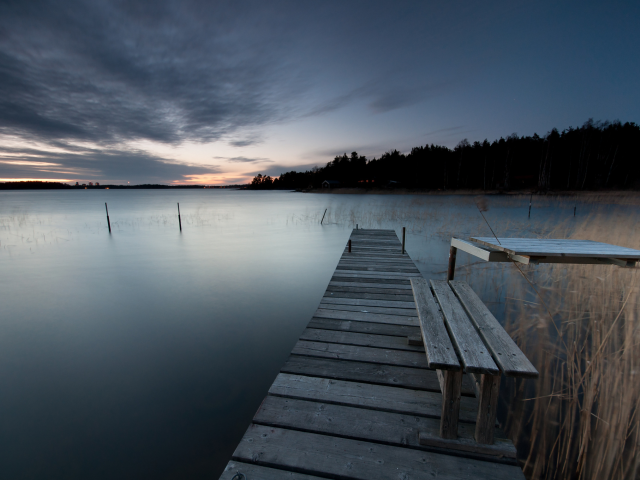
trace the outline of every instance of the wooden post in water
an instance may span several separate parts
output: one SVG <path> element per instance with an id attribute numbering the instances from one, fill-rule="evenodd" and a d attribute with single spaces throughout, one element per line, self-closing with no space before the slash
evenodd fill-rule
<path id="1" fill-rule="evenodd" d="M 531 194 L 529 206 L 529 210 L 528 217 L 529 219 L 530 217 L 532 202 L 532 194 Z"/>
<path id="2" fill-rule="evenodd" d="M 182 231 L 181 224 L 181 218 L 179 206 L 179 201 L 177 204 L 178 208 L 178 212 L 179 226 L 180 232 Z"/>
<path id="3" fill-rule="evenodd" d="M 325 217 L 327 209 L 325 209 L 323 216 L 321 220 L 321 226 L 323 223 L 323 221 Z"/>
<path id="4" fill-rule="evenodd" d="M 576 207 L 574 204 L 574 218 L 576 215 Z"/>
<path id="5" fill-rule="evenodd" d="M 348 252 L 351 253 L 352 242 L 350 238 L 348 241 Z"/>
<path id="6" fill-rule="evenodd" d="M 456 258 L 457 252 L 457 248 L 451 245 L 450 250 L 448 268 L 447 276 L 447 280 L 449 281 L 454 279 L 455 271 Z"/>
<path id="7" fill-rule="evenodd" d="M 108 207 L 106 202 L 105 201 L 105 206 L 107 219 L 108 225 L 109 233 L 111 233 L 110 220 L 109 221 Z"/>
<path id="8" fill-rule="evenodd" d="M 402 254 L 405 254 L 405 239 L 406 227 L 403 227 L 402 232 Z"/>

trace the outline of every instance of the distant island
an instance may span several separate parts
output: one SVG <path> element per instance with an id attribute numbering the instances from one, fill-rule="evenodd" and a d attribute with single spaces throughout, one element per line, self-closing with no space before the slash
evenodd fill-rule
<path id="1" fill-rule="evenodd" d="M 62 190 L 85 189 L 201 189 L 205 188 L 226 189 L 230 188 L 235 189 L 248 187 L 246 185 L 211 186 L 207 185 L 173 185 L 151 184 L 129 185 L 118 185 L 94 183 L 70 185 L 65 183 L 57 182 L 35 181 L 17 181 L 13 182 L 8 182 L 0 183 L 0 190 Z"/>
<path id="2" fill-rule="evenodd" d="M 407 155 L 393 149 L 378 158 L 369 159 L 355 152 L 336 157 L 324 167 L 303 172 L 289 171 L 275 178 L 258 174 L 248 188 L 260 190 L 280 189 L 295 190 L 310 190 L 322 188 L 396 189 L 400 188 L 416 190 L 486 190 L 503 191 L 528 189 L 542 192 L 549 191 L 640 189 L 640 127 L 634 123 L 595 122 L 591 119 L 582 126 L 559 131 L 555 128 L 544 136 L 535 135 L 519 137 L 516 133 L 498 140 L 469 143 L 465 138 L 453 149 L 432 144 L 413 148 Z"/>

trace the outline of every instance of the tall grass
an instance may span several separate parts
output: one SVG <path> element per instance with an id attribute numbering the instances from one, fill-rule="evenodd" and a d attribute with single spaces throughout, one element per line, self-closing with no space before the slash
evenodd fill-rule
<path id="1" fill-rule="evenodd" d="M 638 410 L 640 399 L 640 320 L 638 316 L 638 297 L 640 278 L 639 271 L 610 266 L 580 265 L 549 265 L 522 269 L 534 285 L 524 282 L 512 283 L 508 297 L 520 300 L 508 302 L 506 313 L 507 327 L 541 374 L 537 382 L 512 382 L 509 386 L 509 412 L 507 426 L 512 438 L 518 439 L 518 448 L 527 477 L 533 479 L 636 479 L 640 473 L 640 416 Z M 596 240 L 640 249 L 640 240 L 628 223 L 600 214 L 587 219 L 568 232 L 566 226 L 553 227 L 546 235 L 550 238 L 574 238 Z"/>

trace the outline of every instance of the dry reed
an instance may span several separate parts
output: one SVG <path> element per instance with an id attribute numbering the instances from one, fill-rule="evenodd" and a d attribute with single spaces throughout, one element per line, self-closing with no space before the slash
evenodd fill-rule
<path id="1" fill-rule="evenodd" d="M 637 412 L 640 395 L 640 324 L 638 316 L 638 291 L 640 276 L 636 270 L 609 266 L 583 265 L 548 265 L 522 269 L 532 282 L 537 292 L 526 282 L 511 282 L 507 297 L 520 300 L 508 302 L 506 312 L 507 327 L 540 372 L 540 379 L 534 382 L 513 382 L 508 384 L 510 406 L 507 427 L 512 438 L 517 439 L 518 449 L 526 476 L 531 479 L 635 479 L 640 472 L 640 417 Z M 640 249 L 640 241 L 629 224 L 599 213 L 569 230 L 565 224 L 549 230 L 548 238 L 575 238 L 596 240 Z"/>

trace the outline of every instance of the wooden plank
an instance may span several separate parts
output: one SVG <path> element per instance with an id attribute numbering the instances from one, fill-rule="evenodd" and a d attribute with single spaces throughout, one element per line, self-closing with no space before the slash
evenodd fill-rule
<path id="1" fill-rule="evenodd" d="M 409 302 L 413 303 L 413 295 L 370 293 L 354 292 L 331 291 L 327 291 L 324 296 L 328 298 L 353 298 L 358 299 L 376 300 Z"/>
<path id="2" fill-rule="evenodd" d="M 257 424 L 323 434 L 405 447 L 424 448 L 419 440 L 421 433 L 429 433 L 438 427 L 438 419 L 423 418 L 394 413 L 366 410 L 354 407 L 303 400 L 271 396 L 266 397 L 252 421 Z M 507 453 L 511 458 L 515 458 L 515 448 L 510 440 L 500 439 L 511 448 L 499 450 L 495 447 L 484 447 L 485 451 L 493 455 Z M 471 427 L 463 424 L 465 440 L 473 440 Z M 480 453 L 468 442 L 462 445 L 474 453 Z M 491 461 L 495 459 L 482 455 L 482 459 Z"/>
<path id="3" fill-rule="evenodd" d="M 252 424 L 248 429 L 233 455 L 233 460 L 253 463 L 271 467 L 284 468 L 307 474 L 318 474 L 327 478 L 360 480 L 387 479 L 433 480 L 436 476 L 440 480 L 458 480 L 464 478 L 482 480 L 506 480 L 525 479 L 519 467 L 515 466 L 441 454 L 432 452 L 386 445 L 319 434 Z"/>
<path id="4" fill-rule="evenodd" d="M 438 393 L 362 383 L 303 376 L 280 373 L 276 378 L 269 391 L 273 395 L 324 402 L 341 405 L 365 407 L 370 409 L 435 418 L 439 419 L 442 401 L 442 395 Z M 477 402 L 475 398 L 463 397 L 460 403 L 460 420 L 469 423 L 475 423 L 477 408 Z"/>
<path id="5" fill-rule="evenodd" d="M 376 307 L 391 308 L 416 309 L 414 301 L 402 301 L 380 300 L 371 300 L 364 298 L 341 298 L 323 297 L 321 301 L 322 304 L 335 304 L 344 305 L 365 306 Z"/>
<path id="6" fill-rule="evenodd" d="M 489 352 L 466 314 L 457 298 L 446 281 L 438 281 L 430 280 L 431 285 L 442 311 L 451 340 L 462 363 L 466 372 L 485 373 L 495 375 L 500 372 Z"/>
<path id="7" fill-rule="evenodd" d="M 457 439 L 458 435 L 458 425 L 461 397 L 462 371 L 446 370 L 438 372 L 442 372 L 442 384 L 441 382 L 442 396 L 441 415 L 439 433 L 442 438 L 447 439 Z"/>
<path id="8" fill-rule="evenodd" d="M 286 373 L 357 382 L 429 391 L 438 393 L 441 391 L 436 372 L 432 370 L 418 369 L 393 365 L 375 364 L 337 359 L 291 355 L 281 370 L 281 373 Z M 475 391 L 472 380 L 469 375 L 463 375 L 461 395 L 475 398 Z"/>
<path id="9" fill-rule="evenodd" d="M 410 287 L 410 282 L 408 278 L 397 277 L 393 278 L 386 278 L 366 277 L 360 276 L 360 277 L 336 275 L 335 272 L 331 279 L 331 283 L 336 282 L 348 283 L 369 284 L 374 287 L 378 287 L 376 284 L 408 286 Z M 401 286 L 396 288 L 402 288 Z"/>
<path id="10" fill-rule="evenodd" d="M 429 366 L 434 369 L 451 370 L 460 370 L 460 365 L 450 340 L 440 313 L 438 310 L 426 280 L 421 279 L 412 279 L 411 283 L 413 288 L 414 297 L 416 302 L 420 326 Z"/>
<path id="11" fill-rule="evenodd" d="M 479 387 L 480 393 L 478 400 L 479 403 L 477 415 L 475 433 L 475 440 L 480 444 L 494 444 L 494 426 L 496 421 L 498 400 L 501 375 L 492 375 L 482 374 Z"/>
<path id="12" fill-rule="evenodd" d="M 357 271 L 368 272 L 383 272 L 416 273 L 420 274 L 418 269 L 414 267 L 407 268 L 401 267 L 397 267 L 375 266 L 376 265 L 368 266 L 362 266 L 351 264 L 343 265 L 345 264 L 339 264 L 336 268 L 336 272 L 343 270 Z"/>
<path id="13" fill-rule="evenodd" d="M 640 251 L 620 246 L 587 240 L 543 239 L 509 238 L 498 238 L 498 242 L 494 237 L 471 237 L 472 241 L 498 249 L 512 254 L 536 256 L 564 256 L 606 258 L 627 258 L 640 259 Z"/>
<path id="14" fill-rule="evenodd" d="M 327 309 L 318 309 L 313 316 L 320 318 L 325 318 L 346 320 L 399 325 L 418 326 L 418 317 L 383 314 L 373 313 L 364 313 L 360 311 L 351 311 Z"/>
<path id="15" fill-rule="evenodd" d="M 506 376 L 537 378 L 539 374 L 536 369 L 484 304 L 467 283 L 453 280 L 449 283 L 469 317 L 475 326 L 480 336 L 489 350 L 495 362 Z"/>
<path id="16" fill-rule="evenodd" d="M 424 352 L 423 346 L 416 346 L 408 345 L 406 341 L 406 337 L 364 333 L 356 332 L 349 332 L 311 328 L 307 327 L 302 333 L 299 339 L 314 342 L 321 342 L 335 344 L 372 347 L 387 349 L 403 350 L 417 352 Z"/>
<path id="17" fill-rule="evenodd" d="M 422 352 L 393 349 L 318 342 L 303 340 L 299 340 L 292 349 L 292 354 L 326 358 L 342 359 L 356 361 L 380 364 L 393 365 L 428 369 L 429 367 L 425 357 Z"/>
<path id="18" fill-rule="evenodd" d="M 451 246 L 455 247 L 460 250 L 470 254 L 476 257 L 489 262 L 509 262 L 510 260 L 505 252 L 497 250 L 495 248 L 486 246 L 482 248 L 470 242 L 455 238 L 451 238 Z"/>
<path id="19" fill-rule="evenodd" d="M 336 276 L 358 278 L 369 278 L 388 279 L 392 279 L 416 277 L 421 277 L 421 273 L 379 272 L 367 272 L 348 270 L 336 270 L 334 274 Z"/>
<path id="20" fill-rule="evenodd" d="M 389 335 L 403 338 L 420 334 L 420 329 L 416 326 L 394 325 L 360 321 L 356 321 L 333 319 L 321 318 L 313 317 L 306 328 L 311 328 L 340 331 L 345 331 L 361 333 L 366 333 L 376 335 Z"/>
<path id="21" fill-rule="evenodd" d="M 392 288 L 380 287 L 376 288 L 376 286 L 361 284 L 357 286 L 351 286 L 352 284 L 337 282 L 331 282 L 328 286 L 326 291 L 329 292 L 354 293 L 376 294 L 395 295 L 403 295 L 412 297 L 412 293 L 410 287 L 402 286 L 402 288 Z M 336 285 L 333 283 L 341 283 L 340 285 Z"/>
<path id="22" fill-rule="evenodd" d="M 430 423 L 424 423 L 419 433 L 419 442 L 421 445 L 439 447 L 448 451 L 452 450 L 471 453 L 476 453 L 494 456 L 502 456 L 515 460 L 517 453 L 512 441 L 506 438 L 495 438 L 495 443 L 491 445 L 484 444 L 480 444 L 475 440 L 473 431 L 468 425 L 460 424 L 458 428 L 458 435 L 456 439 L 444 439 L 441 437 L 438 429 L 433 427 L 433 419 Z M 494 435 L 499 433 L 499 429 L 495 429 L 496 431 Z"/>
<path id="23" fill-rule="evenodd" d="M 234 479 L 234 476 L 239 472 L 245 475 L 245 478 L 240 477 L 240 480 L 281 480 L 285 479 L 290 480 L 326 480 L 320 477 L 297 473 L 275 468 L 271 468 L 244 462 L 231 460 L 227 465 L 219 480 L 239 480 L 237 475 Z"/>
<path id="24" fill-rule="evenodd" d="M 377 313 L 382 314 L 415 317 L 417 314 L 415 308 L 411 309 L 401 308 L 381 307 L 369 306 L 347 305 L 342 304 L 326 303 L 322 302 L 319 306 L 320 309 L 327 310 L 333 310 L 350 311 L 364 313 Z"/>
<path id="25" fill-rule="evenodd" d="M 405 291 L 411 291 L 411 286 L 409 281 L 402 281 L 395 283 L 382 283 L 379 281 L 359 281 L 356 279 L 348 278 L 343 281 L 330 281 L 327 288 L 336 287 L 356 288 L 365 290 L 372 289 L 396 289 Z"/>

